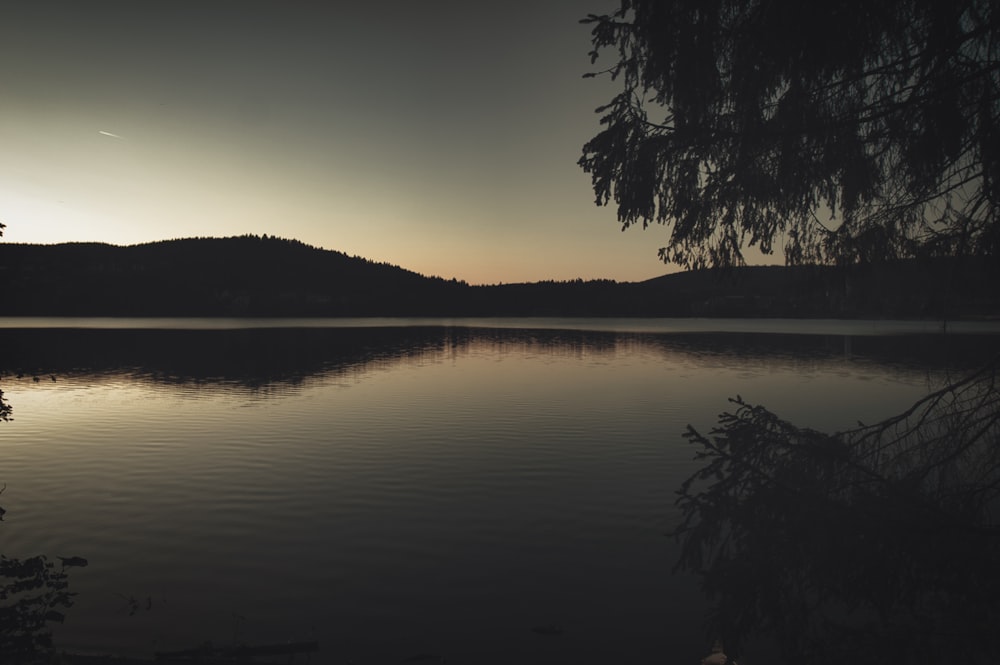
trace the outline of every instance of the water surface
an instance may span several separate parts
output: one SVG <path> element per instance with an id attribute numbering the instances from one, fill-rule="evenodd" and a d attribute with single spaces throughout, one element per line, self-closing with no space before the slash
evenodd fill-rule
<path id="1" fill-rule="evenodd" d="M 998 346 L 993 333 L 943 335 L 929 324 L 778 322 L 721 323 L 714 332 L 703 322 L 575 321 L 354 321 L 338 326 L 269 321 L 0 321 L 0 346 L 9 352 L 3 386 L 16 420 L 0 425 L 6 515 L 0 534 L 5 555 L 81 555 L 91 562 L 70 577 L 80 596 L 56 636 L 62 647 L 143 655 L 202 643 L 320 640 L 324 660 L 390 664 L 418 654 L 441 654 L 451 662 L 696 662 L 706 651 L 700 622 L 706 606 L 694 579 L 672 572 L 677 546 L 665 534 L 677 523 L 674 490 L 696 468 L 691 447 L 681 436 L 688 423 L 707 431 L 734 395 L 765 405 L 798 424 L 833 431 L 889 416 L 978 362 Z M 554 624 L 563 634 L 545 635 L 531 629 Z"/>

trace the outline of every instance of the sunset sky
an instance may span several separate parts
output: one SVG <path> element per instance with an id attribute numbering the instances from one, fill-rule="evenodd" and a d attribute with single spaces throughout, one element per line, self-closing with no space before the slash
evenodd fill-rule
<path id="1" fill-rule="evenodd" d="M 483 283 L 582 278 L 641 280 L 670 271 L 655 256 L 665 239 L 663 229 L 621 231 L 613 209 L 595 207 L 588 177 L 576 164 L 583 143 L 600 129 L 594 109 L 613 95 L 610 81 L 581 78 L 589 70 L 590 29 L 578 19 L 614 8 L 607 0 L 560 0 L 508 2 L 391 1 L 375 3 L 215 0 L 49 2 L 5 2 L 0 23 L 0 221 L 7 223 L 4 242 L 98 241 L 125 244 L 180 237 L 273 234 L 434 275 Z"/>

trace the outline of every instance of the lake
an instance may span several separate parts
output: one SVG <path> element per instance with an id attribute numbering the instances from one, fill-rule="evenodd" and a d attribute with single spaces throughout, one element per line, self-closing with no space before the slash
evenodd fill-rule
<path id="1" fill-rule="evenodd" d="M 0 319 L 0 341 L 6 373 L 0 383 L 15 418 L 0 425 L 4 517 L 0 537 L 5 556 L 83 556 L 90 566 L 71 569 L 71 589 L 79 594 L 55 636 L 60 648 L 141 656 L 198 645 L 318 640 L 321 662 L 394 663 L 429 654 L 456 663 L 623 662 L 699 662 L 711 644 L 701 625 L 707 606 L 692 575 L 673 572 L 678 546 L 667 534 L 678 522 L 675 490 L 698 467 L 692 445 L 681 436 L 689 424 L 706 433 L 737 394 L 799 425 L 832 432 L 885 418 L 986 360 L 1000 348 L 1000 326 L 925 322 L 669 320 L 133 320 Z"/>

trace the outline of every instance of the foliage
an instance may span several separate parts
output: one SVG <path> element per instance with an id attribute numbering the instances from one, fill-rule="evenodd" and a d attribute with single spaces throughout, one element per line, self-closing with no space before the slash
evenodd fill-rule
<path id="1" fill-rule="evenodd" d="M 88 562 L 80 557 L 59 557 L 62 565 L 58 568 L 43 555 L 22 559 L 10 558 L 0 553 L 0 654 L 4 663 L 34 663 L 45 659 L 52 648 L 52 637 L 49 625 L 54 622 L 62 623 L 65 617 L 62 611 L 72 606 L 75 593 L 68 591 L 67 567 L 86 566 Z M 6 511 L 0 506 L 0 522 Z M 7 489 L 5 484 L 0 493 Z"/>
<path id="2" fill-rule="evenodd" d="M 7 421 L 11 419 L 12 409 L 1 388 L 0 391 L 0 421 Z"/>
<path id="3" fill-rule="evenodd" d="M 12 409 L 9 403 L 4 396 L 2 389 L 0 389 L 0 421 L 7 421 L 11 418 Z M 3 235 L 4 224 L 0 222 L 0 236 Z M 2 512 L 0 512 L 0 516 L 2 516 Z"/>
<path id="4" fill-rule="evenodd" d="M 26 559 L 12 559 L 0 554 L 0 655 L 6 663 L 27 663 L 37 661 L 42 652 L 51 648 L 51 633 L 47 626 L 51 622 L 63 622 L 64 616 L 59 610 L 71 607 L 73 593 L 67 590 L 68 584 L 65 567 L 75 565 L 86 565 L 85 560 L 75 557 L 63 560 L 61 568 L 57 570 L 45 556 L 36 556 Z M 12 409 L 0 389 L 0 421 L 9 421 Z M 6 511 L 0 506 L 0 522 Z M 6 226 L 0 222 L 0 237 Z M 0 493 L 7 489 L 5 484 Z"/>
<path id="5" fill-rule="evenodd" d="M 982 638 L 1000 619 L 1000 579 L 994 568 L 1000 554 L 1000 358 L 976 374 L 925 397 L 901 415 L 876 424 L 833 435 L 796 427 L 763 408 L 736 399 L 736 413 L 726 413 L 708 438 L 689 427 L 688 438 L 701 447 L 697 456 L 707 464 L 683 484 L 678 501 L 685 520 L 676 533 L 682 544 L 680 567 L 701 573 L 706 591 L 717 601 L 709 623 L 731 651 L 750 636 L 766 634 L 778 643 L 787 662 L 993 662 L 989 646 Z"/>
<path id="6" fill-rule="evenodd" d="M 592 26 L 592 63 L 606 50 L 615 60 L 603 73 L 620 82 L 620 92 L 599 110 L 603 130 L 585 145 L 579 163 L 591 177 L 598 205 L 614 200 L 622 227 L 657 223 L 669 226 L 668 244 L 660 250 L 661 259 L 690 267 L 740 265 L 746 245 L 769 253 L 782 242 L 788 263 L 853 262 L 927 255 L 996 255 L 1000 245 L 1000 223 L 996 205 L 1000 197 L 1000 5 L 986 0 L 868 2 L 864 0 L 809 3 L 792 0 L 623 0 L 615 13 L 583 19 Z"/>
<path id="7" fill-rule="evenodd" d="M 86 566 L 88 561 L 80 557 L 59 557 L 61 564 L 58 568 L 42 554 L 24 559 L 12 558 L 0 554 L 0 655 L 3 663 L 33 663 L 45 660 L 52 649 L 51 623 L 62 623 L 65 617 L 62 611 L 71 607 L 75 593 L 68 591 L 67 567 Z M 6 511 L 0 506 L 0 522 Z M 5 484 L 0 493 L 7 489 Z"/>
<path id="8" fill-rule="evenodd" d="M 0 650 L 5 662 L 19 663 L 35 662 L 43 652 L 52 648 L 52 637 L 48 625 L 52 622 L 62 623 L 64 616 L 60 610 L 71 607 L 74 593 L 68 591 L 68 581 L 65 567 L 73 564 L 71 560 L 58 569 L 45 556 L 36 556 L 25 559 L 10 559 L 0 554 Z"/>

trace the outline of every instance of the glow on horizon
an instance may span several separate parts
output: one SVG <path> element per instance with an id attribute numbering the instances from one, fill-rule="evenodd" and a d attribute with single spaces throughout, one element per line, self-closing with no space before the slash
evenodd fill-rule
<path id="1" fill-rule="evenodd" d="M 41 7 L 26 2 L 9 9 L 0 30 L 0 82 L 6 94 L 0 121 L 0 220 L 6 224 L 2 241 L 27 243 L 104 242 L 123 245 L 194 236 L 275 235 L 432 275 L 480 284 L 599 278 L 638 282 L 676 269 L 660 263 L 655 253 L 665 240 L 662 229 L 621 232 L 613 207 L 595 207 L 588 177 L 576 164 L 583 143 L 600 129 L 594 109 L 610 97 L 609 87 L 581 75 L 590 70 L 588 29 L 577 20 L 595 8 L 566 1 L 523 5 L 533 20 L 511 22 L 509 2 L 416 11 L 406 2 L 342 11 L 248 3 L 235 15 L 206 4 L 193 22 L 190 7 L 171 3 L 100 5 L 83 12 L 73 3 Z M 461 14 L 461 30 L 447 22 Z"/>

